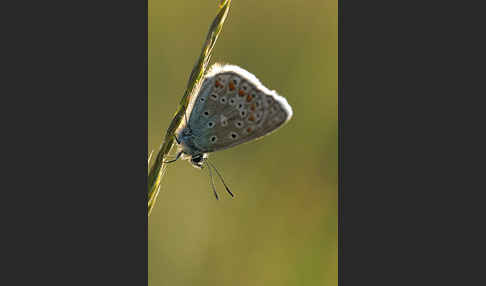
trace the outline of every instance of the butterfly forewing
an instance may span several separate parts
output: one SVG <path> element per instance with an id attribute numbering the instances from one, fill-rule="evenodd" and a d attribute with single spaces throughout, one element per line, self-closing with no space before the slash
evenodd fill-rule
<path id="1" fill-rule="evenodd" d="M 216 65 L 212 66 L 206 77 L 196 98 L 189 119 L 189 125 L 194 132 L 194 143 L 204 152 L 211 152 L 224 149 L 250 141 L 269 134 L 288 121 L 292 115 L 292 110 L 285 99 L 262 85 L 256 77 L 240 67 L 232 65 Z"/>

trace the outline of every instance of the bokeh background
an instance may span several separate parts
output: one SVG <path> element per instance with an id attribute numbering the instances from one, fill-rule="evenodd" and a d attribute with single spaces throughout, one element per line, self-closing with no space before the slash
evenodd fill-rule
<path id="1" fill-rule="evenodd" d="M 216 201 L 211 190 L 207 170 L 198 171 L 185 160 L 170 165 L 162 182 L 162 188 L 149 219 L 148 266 L 148 285 L 337 285 L 338 257 L 338 129 L 337 94 L 338 18 L 337 0 L 302 1 L 298 0 L 233 0 L 228 17 L 215 47 L 212 63 L 221 61 L 239 65 L 256 75 L 266 86 L 277 91 L 288 100 L 294 111 L 292 120 L 276 132 L 263 139 L 211 154 L 212 162 L 216 165 L 235 194 L 235 199 L 230 198 L 217 178 L 215 182 L 221 200 Z M 189 75 L 198 56 L 210 24 L 218 10 L 216 0 L 197 0 L 175 1 L 149 0 L 149 78 L 148 151 L 157 150 L 184 91 Z"/>

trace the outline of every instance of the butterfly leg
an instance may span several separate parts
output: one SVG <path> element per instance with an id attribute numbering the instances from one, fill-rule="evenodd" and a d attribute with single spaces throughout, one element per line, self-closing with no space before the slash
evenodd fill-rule
<path id="1" fill-rule="evenodd" d="M 175 134 L 173 135 L 178 145 L 179 144 L 180 146 L 180 142 L 177 136 Z"/>
<path id="2" fill-rule="evenodd" d="M 171 163 L 177 161 L 179 159 L 183 152 L 182 151 L 178 153 L 175 159 L 168 161 L 164 161 L 164 163 Z"/>

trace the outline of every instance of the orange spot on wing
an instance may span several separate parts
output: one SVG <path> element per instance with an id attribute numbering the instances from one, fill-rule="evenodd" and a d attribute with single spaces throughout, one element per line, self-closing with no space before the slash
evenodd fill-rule
<path id="1" fill-rule="evenodd" d="M 247 132 L 251 132 L 252 130 L 251 126 L 250 128 L 249 126 L 247 129 Z"/>
<path id="2" fill-rule="evenodd" d="M 251 110 L 254 111 L 255 111 L 255 107 L 256 108 L 255 104 L 252 104 L 250 107 Z"/>
<path id="3" fill-rule="evenodd" d="M 250 95 L 248 95 L 246 99 L 247 102 L 250 102 L 251 101 L 253 97 Z"/>
<path id="4" fill-rule="evenodd" d="M 241 96 L 241 97 L 245 95 L 244 91 L 241 89 L 239 91 L 239 96 Z"/>
<path id="5" fill-rule="evenodd" d="M 235 87 L 232 81 L 231 83 L 230 81 L 229 86 L 229 88 L 232 92 L 235 88 Z"/>
<path id="6" fill-rule="evenodd" d="M 254 115 L 252 114 L 251 114 L 248 119 L 250 121 L 254 121 L 255 119 Z"/>

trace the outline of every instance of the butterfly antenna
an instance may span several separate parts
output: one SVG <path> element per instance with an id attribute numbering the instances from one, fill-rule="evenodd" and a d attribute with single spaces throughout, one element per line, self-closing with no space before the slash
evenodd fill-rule
<path id="1" fill-rule="evenodd" d="M 231 192 L 229 188 L 224 181 L 224 180 L 219 172 L 214 165 L 210 162 L 209 161 L 207 158 L 206 160 L 216 172 L 224 186 L 225 186 L 226 190 L 231 196 L 232 197 L 234 197 L 233 193 Z"/>
<path id="2" fill-rule="evenodd" d="M 215 189 L 214 183 L 212 175 L 212 172 L 210 167 L 208 164 L 208 168 L 210 177 L 211 186 L 213 190 L 215 196 L 218 201 L 219 199 L 219 198 Z"/>

